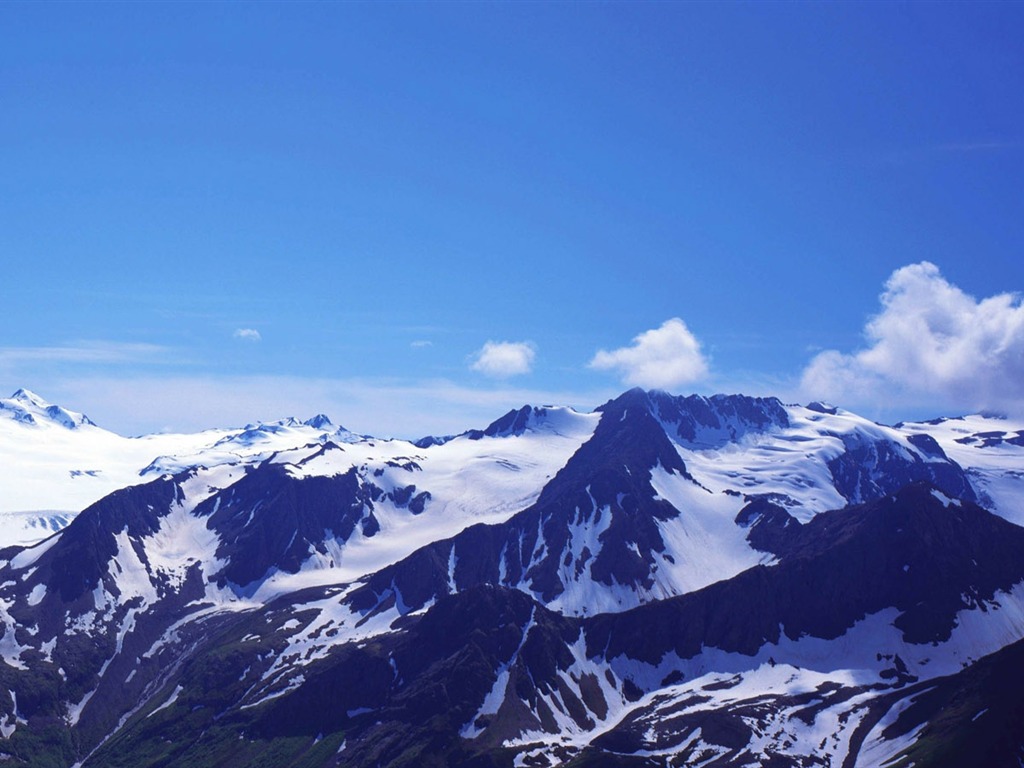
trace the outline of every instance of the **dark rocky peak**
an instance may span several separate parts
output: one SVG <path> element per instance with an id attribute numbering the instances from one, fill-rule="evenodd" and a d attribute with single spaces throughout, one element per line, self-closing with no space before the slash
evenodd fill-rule
<path id="1" fill-rule="evenodd" d="M 838 415 L 838 408 L 829 404 L 818 401 L 814 401 L 806 405 L 807 410 L 827 415 Z"/>
<path id="2" fill-rule="evenodd" d="M 483 430 L 483 435 L 488 437 L 518 435 L 526 431 L 530 424 L 531 418 L 541 413 L 542 409 L 532 407 L 527 405 L 517 410 L 511 410 L 503 416 L 493 422 Z"/>
<path id="3" fill-rule="evenodd" d="M 653 406 L 651 397 L 652 393 L 639 387 L 634 387 L 624 392 L 617 397 L 599 406 L 595 410 L 602 413 L 614 412 L 620 415 L 627 412 L 629 408 L 651 411 Z"/>
<path id="4" fill-rule="evenodd" d="M 303 422 L 304 425 L 316 429 L 329 429 L 334 427 L 334 426 L 329 417 L 321 413 Z M 340 426 L 339 429 L 343 429 Z"/>
<path id="5" fill-rule="evenodd" d="M 423 449 L 429 448 L 434 446 L 443 445 L 455 438 L 455 435 L 435 436 L 430 435 L 412 441 L 412 444 L 417 447 Z"/>
<path id="6" fill-rule="evenodd" d="M 790 423 L 787 411 L 778 399 L 718 394 L 707 397 L 699 395 L 677 396 L 658 390 L 647 392 L 634 388 L 597 410 L 628 414 L 630 410 L 645 409 L 657 418 L 671 435 L 685 444 L 700 447 L 715 447 L 737 440 L 746 434 L 787 427 Z"/>
<path id="7" fill-rule="evenodd" d="M 908 442 L 912 445 L 926 457 L 948 460 L 947 456 L 936 440 L 930 435 L 923 433 L 909 435 L 907 438 Z"/>
<path id="8" fill-rule="evenodd" d="M 535 406 L 525 405 L 520 408 L 511 410 L 482 430 L 476 429 L 466 431 L 461 435 L 473 440 L 479 440 L 485 437 L 505 437 L 521 435 L 529 431 L 540 430 L 549 430 L 557 432 L 561 426 L 578 414 L 573 409 L 553 406 Z M 419 447 L 427 447 L 432 444 L 447 442 L 450 438 L 428 437 L 414 443 Z"/>
<path id="9" fill-rule="evenodd" d="M 597 409 L 603 414 L 590 440 L 584 443 L 542 491 L 537 503 L 541 507 L 558 503 L 561 496 L 576 498 L 582 494 L 586 506 L 610 505 L 628 496 L 636 500 L 654 496 L 650 483 L 651 470 L 658 467 L 690 478 L 684 462 L 650 408 L 644 406 L 650 403 L 647 393 L 636 388 Z"/>
<path id="10" fill-rule="evenodd" d="M 659 413 L 663 420 L 676 422 L 678 434 L 684 441 L 716 445 L 736 440 L 746 434 L 762 432 L 775 428 L 784 428 L 790 425 L 788 414 L 781 402 L 776 398 L 768 398 L 717 394 L 707 398 L 695 395 L 683 398 L 659 397 Z"/>
<path id="11" fill-rule="evenodd" d="M 445 594 L 481 584 L 497 584 L 527 589 L 546 604 L 558 598 L 572 581 L 594 581 L 612 588 L 651 589 L 657 565 L 666 547 L 657 524 L 681 514 L 668 501 L 658 498 L 650 481 L 655 468 L 692 480 L 678 451 L 649 409 L 612 404 L 607 405 L 591 438 L 583 444 L 541 492 L 536 503 L 501 524 L 472 526 L 453 538 L 430 544 L 368 578 L 366 586 L 353 594 L 353 609 L 366 612 L 401 595 L 401 604 L 412 611 Z M 590 529 L 600 530 L 590 545 L 580 548 L 578 541 Z"/>
<path id="12" fill-rule="evenodd" d="M 895 623 L 911 643 L 948 640 L 958 610 L 977 607 L 992 599 L 998 590 L 1007 590 L 1024 579 L 1024 564 L 1019 556 L 1024 547 L 1024 530 L 989 512 L 969 500 L 955 498 L 931 483 L 919 481 L 909 484 L 895 493 L 864 505 L 822 514 L 800 528 L 783 560 L 814 562 L 813 570 L 838 583 L 851 577 L 860 584 L 848 584 L 840 597 L 856 604 L 870 598 L 876 604 L 864 614 L 893 605 L 904 612 Z M 871 598 L 855 595 L 859 590 Z"/>

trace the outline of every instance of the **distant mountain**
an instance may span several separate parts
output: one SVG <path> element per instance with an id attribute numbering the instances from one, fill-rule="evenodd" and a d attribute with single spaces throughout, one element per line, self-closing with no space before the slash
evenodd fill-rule
<path id="1" fill-rule="evenodd" d="M 8 399 L 0 399 L 0 417 L 7 417 L 22 424 L 36 426 L 55 425 L 68 429 L 75 429 L 85 426 L 95 426 L 92 421 L 82 414 L 73 412 L 47 402 L 37 395 L 27 389 L 19 389 Z"/>
<path id="2" fill-rule="evenodd" d="M 275 422 L 251 424 L 241 429 L 214 429 L 195 434 L 159 434 L 127 438 L 101 428 L 84 415 L 50 403 L 30 391 L 21 388 L 10 398 L 0 400 L 0 488 L 0 545 L 36 542 L 53 531 L 53 525 L 67 524 L 82 508 L 125 486 L 142 483 L 166 473 L 179 472 L 192 467 L 260 461 L 278 450 L 326 441 L 349 442 L 363 439 L 334 424 L 322 414 L 303 423 L 291 418 Z"/>
<path id="3" fill-rule="evenodd" d="M 1011 683 L 1024 634 L 1024 424 L 982 415 L 884 427 L 830 405 L 797 406 L 741 395 L 687 396 L 632 389 L 588 414 L 551 406 L 523 406 L 477 431 L 410 442 L 353 435 L 323 416 L 186 435 L 121 438 L 68 411 L 43 423 L 50 405 L 28 393 L 16 393 L 0 422 L 6 484 L 25 509 L 48 509 L 46 478 L 89 455 L 98 475 L 70 476 L 58 491 L 70 499 L 74 482 L 129 480 L 68 517 L 37 515 L 61 531 L 32 546 L 0 549 L 0 675 L 11 699 L 0 696 L 0 755 L 13 765 L 104 766 L 210 765 L 409 766 L 618 765 L 965 765 L 973 748 L 984 765 L 1016 765 L 1024 730 Z"/>

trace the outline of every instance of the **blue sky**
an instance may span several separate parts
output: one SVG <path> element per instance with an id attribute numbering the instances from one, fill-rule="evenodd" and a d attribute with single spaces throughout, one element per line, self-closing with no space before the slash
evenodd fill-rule
<path id="1" fill-rule="evenodd" d="M 1024 398 L 1024 316 L 1014 292 L 1024 287 L 1024 4 L 358 3 L 0 3 L 0 388 L 28 387 L 121 432 L 195 428 L 322 411 L 361 431 L 407 435 L 463 429 L 529 400 L 593 406 L 633 383 L 681 392 L 748 391 L 803 401 L 821 396 L 884 419 L 986 408 L 1015 409 Z"/>

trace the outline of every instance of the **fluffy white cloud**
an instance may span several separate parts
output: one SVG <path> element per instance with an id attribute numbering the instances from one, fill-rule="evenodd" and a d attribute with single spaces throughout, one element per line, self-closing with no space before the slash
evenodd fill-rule
<path id="1" fill-rule="evenodd" d="M 257 342 L 261 341 L 262 337 L 258 330 L 249 328 L 240 328 L 235 330 L 233 337 L 241 340 Z"/>
<path id="2" fill-rule="evenodd" d="M 536 352 L 533 344 L 529 342 L 498 342 L 488 341 L 476 354 L 470 368 L 492 378 L 506 378 L 531 372 Z"/>
<path id="3" fill-rule="evenodd" d="M 802 375 L 802 388 L 807 396 L 831 399 L 845 404 L 871 402 L 883 405 L 887 399 L 921 403 L 922 400 L 965 409 L 989 408 L 1017 411 L 1024 402 L 1024 307 L 1019 296 L 1003 293 L 979 301 L 945 280 L 934 263 L 923 262 L 897 269 L 888 280 L 880 298 L 882 309 L 865 327 L 866 348 L 848 354 L 831 349 L 816 355 Z"/>
<path id="4" fill-rule="evenodd" d="M 671 318 L 656 329 L 645 331 L 634 338 L 632 345 L 610 351 L 599 350 L 590 362 L 589 367 L 602 370 L 616 370 L 620 372 L 623 382 L 632 386 L 667 389 L 694 382 L 706 377 L 708 373 L 708 364 L 702 352 L 700 343 L 680 318 Z"/>

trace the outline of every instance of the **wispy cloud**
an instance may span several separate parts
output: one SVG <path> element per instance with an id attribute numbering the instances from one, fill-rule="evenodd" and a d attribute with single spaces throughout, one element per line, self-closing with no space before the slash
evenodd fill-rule
<path id="1" fill-rule="evenodd" d="M 258 342 L 262 340 L 262 336 L 258 330 L 250 328 L 239 328 L 234 331 L 233 337 L 245 341 L 254 342 Z"/>
<path id="2" fill-rule="evenodd" d="M 978 300 L 947 281 L 933 263 L 923 262 L 897 269 L 888 280 L 880 297 L 881 310 L 865 327 L 866 347 L 850 352 L 827 350 L 816 355 L 803 373 L 801 388 L 810 397 L 819 397 L 853 405 L 888 403 L 899 400 L 967 410 L 992 409 L 1020 411 L 1024 405 L 1024 305 L 1018 295 L 1005 293 Z"/>
<path id="3" fill-rule="evenodd" d="M 1024 141 L 975 141 L 971 142 L 954 142 L 935 145 L 933 149 L 940 152 L 961 153 L 997 152 L 1002 151 L 1024 149 Z"/>
<path id="4" fill-rule="evenodd" d="M 470 367 L 474 370 L 490 377 L 502 379 L 526 374 L 531 372 L 536 353 L 535 346 L 530 342 L 500 342 L 488 341 L 476 354 L 473 362 Z"/>
<path id="5" fill-rule="evenodd" d="M 1024 140 L 967 140 L 965 141 L 955 141 L 895 149 L 867 158 L 871 162 L 878 162 L 897 165 L 940 162 L 946 162 L 957 156 L 980 156 L 1024 150 Z"/>
<path id="6" fill-rule="evenodd" d="M 433 346 L 433 342 L 428 340 L 415 340 L 410 343 L 411 348 L 427 348 Z"/>
<path id="7" fill-rule="evenodd" d="M 157 345 L 141 343 L 128 343 L 105 341 L 81 341 L 63 345 L 28 347 L 0 347 L 0 364 L 12 365 L 16 364 L 45 362 L 62 363 L 114 363 L 152 361 L 167 351 L 165 347 Z"/>
<path id="8" fill-rule="evenodd" d="M 708 363 L 701 350 L 701 344 L 680 318 L 671 318 L 657 328 L 643 332 L 634 338 L 632 345 L 609 351 L 603 350 L 598 351 L 588 365 L 593 369 L 618 371 L 624 384 L 634 386 L 669 389 L 704 379 L 708 374 Z"/>

